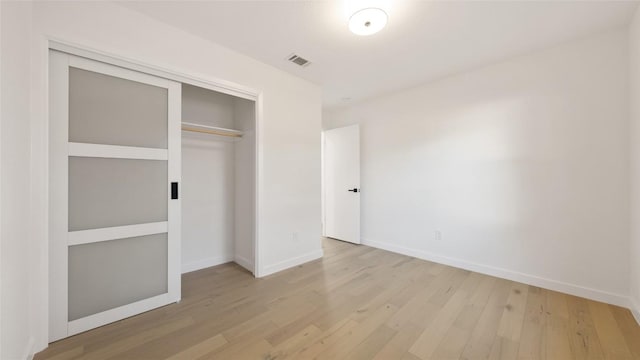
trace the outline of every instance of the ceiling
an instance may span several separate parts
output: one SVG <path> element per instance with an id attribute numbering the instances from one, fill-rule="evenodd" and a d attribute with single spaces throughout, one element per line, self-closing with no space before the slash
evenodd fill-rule
<path id="1" fill-rule="evenodd" d="M 345 0 L 321 1 L 128 1 L 120 4 L 204 38 L 321 85 L 323 89 L 325 107 L 338 107 L 366 98 L 399 90 L 518 55 L 574 39 L 628 24 L 638 2 L 600 1 L 576 2 L 547 1 L 442 1 L 436 2 L 396 0 L 387 5 L 389 20 L 387 27 L 377 34 L 365 38 L 349 33 L 347 25 L 348 16 L 345 12 Z M 286 61 L 292 52 L 310 60 L 312 64 L 303 68 Z"/>

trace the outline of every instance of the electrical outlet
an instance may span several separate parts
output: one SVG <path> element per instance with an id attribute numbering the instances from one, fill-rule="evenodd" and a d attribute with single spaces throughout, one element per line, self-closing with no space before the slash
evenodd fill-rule
<path id="1" fill-rule="evenodd" d="M 299 233 L 296 232 L 292 233 L 292 241 L 294 242 L 298 242 L 299 239 L 298 234 Z"/>
<path id="2" fill-rule="evenodd" d="M 441 241 L 442 239 L 442 232 L 438 230 L 435 231 L 434 239 L 437 241 Z"/>

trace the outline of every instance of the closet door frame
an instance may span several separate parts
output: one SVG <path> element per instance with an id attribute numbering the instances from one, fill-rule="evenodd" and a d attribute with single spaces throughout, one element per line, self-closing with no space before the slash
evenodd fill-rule
<path id="1" fill-rule="evenodd" d="M 97 42 L 87 42 L 80 44 L 53 36 L 45 35 L 42 39 L 39 54 L 35 61 L 45 70 L 41 75 L 45 91 L 35 95 L 44 105 L 56 95 L 50 92 L 50 50 L 53 50 L 94 60 L 166 79 L 201 87 L 255 102 L 255 181 L 254 210 L 254 276 L 261 277 L 265 274 L 262 264 L 262 245 L 260 240 L 261 226 L 260 198 L 262 193 L 263 163 L 263 143 L 262 136 L 264 95 L 260 90 L 214 77 L 196 74 L 189 68 L 158 66 L 146 60 L 137 60 L 139 54 L 125 51 L 103 50 L 104 44 Z M 46 104 L 35 120 L 32 137 L 37 145 L 43 145 L 34 147 L 34 161 L 45 166 L 34 168 L 33 203 L 44 205 L 45 210 L 34 216 L 34 233 L 41 233 L 46 243 L 43 256 L 51 262 L 53 249 L 51 245 L 52 233 L 51 223 L 56 214 L 56 210 L 52 208 L 51 204 L 56 195 L 50 188 L 50 184 L 55 181 L 51 169 L 56 165 L 50 162 L 53 150 L 49 143 L 49 135 L 56 130 L 52 120 L 53 111 Z M 39 281 L 49 290 L 45 293 L 49 299 L 44 301 L 45 310 L 41 314 L 49 319 L 49 330 L 43 329 L 43 338 L 51 340 L 56 332 L 51 320 L 52 316 L 51 299 L 58 292 L 53 287 L 49 266 L 43 266 L 38 273 Z"/>
<path id="2" fill-rule="evenodd" d="M 49 54 L 51 80 L 49 84 L 50 104 L 50 164 L 49 243 L 50 263 L 49 286 L 49 340 L 53 341 L 162 306 L 179 301 L 181 297 L 181 228 L 181 214 L 180 201 L 167 197 L 167 221 L 78 231 L 68 231 L 69 156 L 167 161 L 167 194 L 171 192 L 171 183 L 181 181 L 181 132 L 180 127 L 181 87 L 180 83 L 116 66 L 52 50 Z M 71 321 L 68 320 L 68 250 L 70 246 L 153 234 L 167 233 L 167 291 L 168 292 Z M 167 127 L 168 140 L 166 149 L 79 143 L 69 142 L 69 67 L 86 70 L 167 89 L 168 98 Z"/>

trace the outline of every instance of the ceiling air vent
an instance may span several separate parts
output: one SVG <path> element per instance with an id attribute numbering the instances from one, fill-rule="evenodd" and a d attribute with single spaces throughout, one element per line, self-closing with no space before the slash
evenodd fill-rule
<path id="1" fill-rule="evenodd" d="M 302 67 L 305 67 L 311 64 L 311 62 L 310 61 L 299 56 L 295 54 L 293 54 L 288 57 L 288 60 L 292 62 L 294 62 L 293 63 Z"/>

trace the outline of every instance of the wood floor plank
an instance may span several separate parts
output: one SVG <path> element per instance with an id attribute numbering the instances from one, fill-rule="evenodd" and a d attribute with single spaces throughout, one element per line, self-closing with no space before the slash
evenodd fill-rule
<path id="1" fill-rule="evenodd" d="M 510 340 L 514 342 L 519 342 L 522 330 L 525 313 L 525 309 L 527 301 L 528 289 L 529 287 L 520 283 L 513 283 L 512 289 L 499 324 L 497 336 Z"/>
<path id="2" fill-rule="evenodd" d="M 227 344 L 227 340 L 220 334 L 218 334 L 206 340 L 184 350 L 183 350 L 176 354 L 167 358 L 167 360 L 173 360 L 194 359 L 205 355 Z"/>
<path id="3" fill-rule="evenodd" d="M 196 359 L 200 360 L 232 359 L 265 359 L 272 350 L 272 346 L 264 339 L 259 339 L 241 346 L 237 346 L 221 353 L 212 353 Z"/>
<path id="4" fill-rule="evenodd" d="M 589 304 L 589 308 L 594 324 L 595 328 L 601 343 L 603 350 L 606 359 L 632 359 L 631 353 L 625 341 L 623 334 L 616 321 L 607 304 L 591 301 Z"/>
<path id="5" fill-rule="evenodd" d="M 428 301 L 432 296 L 440 291 L 444 288 L 449 288 L 450 284 L 450 280 L 453 276 L 455 272 L 449 268 L 439 272 L 439 275 L 426 282 L 419 284 L 415 284 L 422 289 L 410 300 L 393 316 L 389 319 L 388 324 L 391 328 L 397 329 L 402 327 L 408 322 L 412 322 L 419 325 L 428 323 L 441 307 Z"/>
<path id="6" fill-rule="evenodd" d="M 469 338 L 469 331 L 465 329 L 461 329 L 453 324 L 446 333 L 430 357 L 432 359 L 459 359 L 466 343 Z"/>
<path id="7" fill-rule="evenodd" d="M 266 358 L 271 359 L 279 359 L 284 358 L 298 351 L 304 347 L 309 345 L 318 337 L 322 334 L 322 331 L 314 325 L 310 325 L 292 336 L 285 341 L 275 346 L 272 343 L 273 348 L 269 354 L 267 354 Z"/>
<path id="8" fill-rule="evenodd" d="M 547 291 L 547 307 L 548 317 L 545 325 L 546 349 L 546 354 L 548 359 L 572 359 L 574 356 L 571 349 L 568 332 L 569 313 L 566 301 L 566 295 L 552 291 Z"/>
<path id="9" fill-rule="evenodd" d="M 322 352 L 335 346 L 336 343 L 343 337 L 350 333 L 353 329 L 359 325 L 359 323 L 349 319 L 345 319 L 323 333 L 315 342 L 308 346 L 303 347 L 302 349 L 284 358 L 291 359 L 312 359 L 317 357 Z"/>
<path id="10" fill-rule="evenodd" d="M 395 334 L 375 356 L 374 359 L 377 360 L 400 359 L 407 353 L 410 346 L 411 346 L 424 330 L 424 326 L 418 326 L 412 323 L 408 323 L 399 329 L 397 329 Z"/>
<path id="11" fill-rule="evenodd" d="M 492 345 L 491 352 L 488 359 L 493 360 L 509 360 L 516 359 L 517 357 L 519 347 L 519 343 L 508 338 L 503 336 L 497 336 L 494 341 Z"/>
<path id="12" fill-rule="evenodd" d="M 547 307 L 546 294 L 545 290 L 533 286 L 529 286 L 527 300 L 520 341 L 520 345 L 518 353 L 518 359 L 547 359 L 547 348 L 546 344 L 547 338 L 545 334 L 547 318 Z"/>
<path id="13" fill-rule="evenodd" d="M 636 359 L 640 359 L 640 328 L 634 318 L 629 309 L 625 309 L 614 305 L 609 305 L 610 309 L 620 328 L 625 339 L 625 341 L 632 355 Z"/>
<path id="14" fill-rule="evenodd" d="M 331 347 L 322 351 L 319 355 L 320 358 L 331 359 L 343 358 L 380 327 L 385 323 L 385 321 L 397 311 L 397 307 L 391 304 L 387 304 L 380 307 L 365 320 L 356 326 L 349 332 L 345 334 L 337 341 L 336 346 Z"/>
<path id="15" fill-rule="evenodd" d="M 128 350 L 146 343 L 153 340 L 167 336 L 182 329 L 186 328 L 195 323 L 191 317 L 185 317 L 165 325 L 132 335 L 92 352 L 87 352 L 85 357 L 86 359 L 97 360 L 107 359 L 116 356 Z"/>
<path id="16" fill-rule="evenodd" d="M 584 299 L 568 295 L 566 297 L 569 314 L 569 329 L 568 333 L 573 356 L 579 359 L 604 359 L 604 355 L 596 329 L 589 310 L 589 302 Z"/>
<path id="17" fill-rule="evenodd" d="M 469 299 L 470 293 L 464 289 L 455 292 L 439 311 L 431 323 L 426 327 L 424 331 L 408 351 L 422 359 L 430 359 L 449 329 L 460 314 Z M 469 272 L 465 276 L 470 277 Z"/>
<path id="18" fill-rule="evenodd" d="M 356 310 L 358 305 L 363 303 L 369 298 L 381 290 L 376 287 L 358 297 L 354 297 L 343 293 L 337 293 L 330 297 L 324 297 L 324 304 L 319 304 L 316 311 L 310 316 L 300 318 L 293 322 L 287 325 L 282 327 L 268 335 L 266 339 L 275 346 L 283 342 L 293 335 L 311 324 L 324 330 L 331 328 L 332 324 L 336 324 L 342 322 L 351 314 Z"/>
<path id="19" fill-rule="evenodd" d="M 511 290 L 511 282 L 504 280 L 498 280 L 495 285 L 490 296 L 487 304 L 484 308 L 482 313 L 471 334 L 471 336 L 460 358 L 466 360 L 479 359 L 485 359 L 490 356 L 492 347 L 496 336 L 502 315 L 507 304 L 507 300 Z"/>
<path id="20" fill-rule="evenodd" d="M 640 328 L 628 310 L 560 293 L 363 246 L 325 239 L 323 243 L 324 258 L 257 280 L 244 269 L 234 264 L 225 264 L 183 275 L 182 301 L 53 343 L 34 359 L 75 360 L 94 359 L 129 360 L 228 359 L 232 360 L 339 359 L 411 360 L 424 359 L 448 360 L 507 359 L 640 359 Z"/>
<path id="21" fill-rule="evenodd" d="M 470 280 L 477 283 L 476 289 L 461 312 L 445 335 L 443 340 L 433 354 L 433 358 L 438 359 L 459 359 L 466 345 L 469 341 L 473 330 L 479 319 L 488 301 L 496 279 L 478 274 L 471 274 Z"/>
<path id="22" fill-rule="evenodd" d="M 376 354 L 396 335 L 396 331 L 390 328 L 385 325 L 381 325 L 363 341 L 352 350 L 345 358 L 352 360 L 369 360 L 376 356 Z"/>
<path id="23" fill-rule="evenodd" d="M 253 355 L 258 354 L 266 354 L 272 350 L 272 346 L 264 339 L 265 335 L 274 330 L 277 326 L 271 322 L 263 323 L 248 330 L 244 335 L 242 339 L 237 339 L 234 341 L 229 341 L 226 345 L 219 347 L 198 358 L 201 359 L 239 359 L 243 358 L 242 354 L 247 354 L 245 358 L 249 358 L 250 353 L 254 359 Z"/>
<path id="24" fill-rule="evenodd" d="M 78 358 L 84 353 L 84 347 L 82 346 L 78 346 L 65 351 L 58 354 L 49 358 L 51 360 L 70 360 Z"/>
<path id="25" fill-rule="evenodd" d="M 460 329 L 468 331 L 471 334 L 488 302 L 497 279 L 489 277 L 484 277 L 479 280 L 478 286 L 463 309 L 460 314 L 456 319 L 453 325 Z"/>

